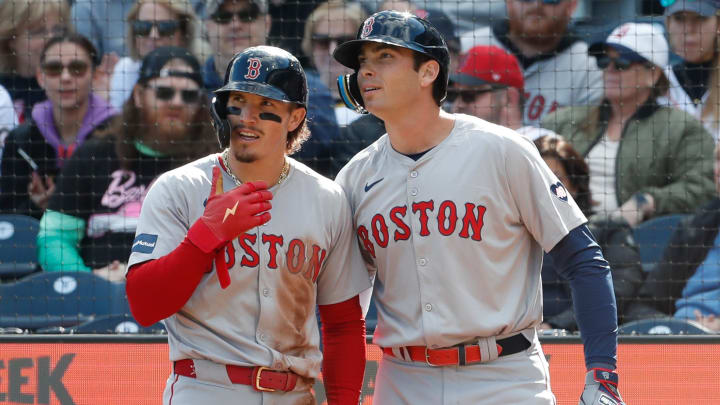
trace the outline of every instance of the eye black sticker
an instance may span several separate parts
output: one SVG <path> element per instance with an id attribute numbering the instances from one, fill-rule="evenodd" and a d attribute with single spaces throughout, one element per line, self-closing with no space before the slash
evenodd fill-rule
<path id="1" fill-rule="evenodd" d="M 259 114 L 259 118 L 263 120 L 274 121 L 279 123 L 283 122 L 282 121 L 281 117 L 273 113 L 265 112 L 263 112 Z"/>

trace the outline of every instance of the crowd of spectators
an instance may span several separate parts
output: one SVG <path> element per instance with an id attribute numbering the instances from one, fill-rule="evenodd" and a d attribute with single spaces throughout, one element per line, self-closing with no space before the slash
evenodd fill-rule
<path id="1" fill-rule="evenodd" d="M 295 53 L 305 66 L 309 90 L 308 123 L 312 136 L 293 157 L 330 178 L 354 155 L 386 132 L 382 120 L 346 108 L 337 89 L 337 76 L 350 73 L 331 56 L 337 45 L 356 37 L 360 25 L 371 12 L 390 9 L 405 10 L 429 20 L 444 37 L 451 53 L 450 84 L 444 107 L 451 112 L 469 114 L 512 129 L 532 142 L 588 218 L 588 223 L 611 266 L 620 322 L 670 315 L 691 320 L 720 332 L 720 173 L 720 149 L 712 153 L 720 136 L 720 0 L 668 1 L 664 16 L 655 23 L 620 21 L 605 39 L 589 44 L 571 28 L 577 0 L 504 0 L 508 17 L 459 32 L 456 18 L 440 9 L 405 0 L 388 0 L 383 2 L 266 0 L 0 0 L 0 213 L 33 216 L 41 222 L 37 239 L 39 271 L 90 271 L 109 280 L 122 282 L 140 208 L 148 188 L 160 173 L 219 150 L 207 109 L 214 90 L 222 86 L 226 67 L 235 54 L 250 46 L 273 44 Z M 673 214 L 694 214 L 681 224 L 663 258 L 654 271 L 644 272 L 632 230 L 646 220 Z M 547 254 L 542 269 L 545 321 L 540 328 L 576 330 L 567 283 L 560 278 Z"/>

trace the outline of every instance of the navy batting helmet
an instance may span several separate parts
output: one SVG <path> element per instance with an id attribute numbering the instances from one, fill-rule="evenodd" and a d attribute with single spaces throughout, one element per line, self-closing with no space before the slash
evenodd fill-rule
<path id="1" fill-rule="evenodd" d="M 381 11 L 367 18 L 358 31 L 357 39 L 343 43 L 336 48 L 333 55 L 337 61 L 356 71 L 352 74 L 338 77 L 338 86 L 343 100 L 348 107 L 362 113 L 367 113 L 357 83 L 357 75 L 359 68 L 358 55 L 363 44 L 370 42 L 383 43 L 413 50 L 437 61 L 440 66 L 440 74 L 436 80 L 438 84 L 434 95 L 439 105 L 445 98 L 448 84 L 450 56 L 446 43 L 441 34 L 426 20 L 407 12 L 389 11 Z"/>
<path id="2" fill-rule="evenodd" d="M 221 148 L 226 148 L 229 144 L 231 127 L 227 117 L 227 104 L 229 93 L 235 91 L 251 93 L 266 97 L 271 99 L 298 104 L 304 107 L 307 105 L 308 93 L 306 78 L 300 63 L 293 55 L 282 49 L 270 46 L 258 46 L 248 48 L 234 56 L 228 66 L 225 77 L 224 86 L 214 91 L 215 95 L 211 104 L 211 111 L 215 128 Z"/>

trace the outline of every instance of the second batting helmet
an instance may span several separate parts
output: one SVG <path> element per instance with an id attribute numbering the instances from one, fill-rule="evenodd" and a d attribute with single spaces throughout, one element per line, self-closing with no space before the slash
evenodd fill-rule
<path id="1" fill-rule="evenodd" d="M 389 11 L 381 11 L 367 18 L 358 31 L 357 39 L 343 43 L 336 48 L 333 55 L 338 62 L 354 70 L 353 74 L 338 77 L 338 86 L 343 100 L 348 107 L 362 113 L 367 113 L 357 84 L 357 75 L 359 68 L 358 56 L 362 45 L 369 42 L 382 43 L 410 49 L 436 60 L 440 66 L 440 74 L 436 80 L 439 84 L 436 96 L 439 105 L 445 98 L 448 84 L 450 57 L 447 45 L 441 34 L 426 20 L 407 12 Z"/>
<path id="2" fill-rule="evenodd" d="M 225 148 L 229 145 L 231 127 L 227 117 L 228 113 L 227 108 L 228 94 L 233 91 L 246 92 L 281 101 L 299 104 L 304 107 L 307 105 L 308 91 L 305 73 L 300 63 L 293 55 L 282 49 L 269 46 L 258 46 L 248 48 L 234 56 L 228 66 L 225 77 L 224 86 L 214 91 L 215 95 L 211 104 L 211 112 L 213 119 L 213 125 L 216 131 L 221 148 Z"/>

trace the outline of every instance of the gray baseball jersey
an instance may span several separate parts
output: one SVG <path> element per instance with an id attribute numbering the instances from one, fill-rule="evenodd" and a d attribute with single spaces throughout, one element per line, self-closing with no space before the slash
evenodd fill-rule
<path id="1" fill-rule="evenodd" d="M 215 270 L 207 273 L 182 309 L 163 321 L 168 331 L 171 361 L 187 358 L 209 360 L 217 363 L 250 366 L 265 366 L 282 370 L 291 370 L 300 375 L 313 378 L 318 377 L 322 356 L 318 348 L 319 336 L 315 306 L 343 302 L 371 286 L 353 234 L 350 208 L 342 189 L 332 181 L 321 176 L 302 164 L 290 158 L 291 168 L 286 180 L 270 189 L 274 196 L 269 222 L 242 235 L 228 245 L 226 260 L 232 282 L 226 290 L 221 289 Z M 177 247 L 185 237 L 189 228 L 204 213 L 204 203 L 210 192 L 213 166 L 220 165 L 218 155 L 212 155 L 161 175 L 151 188 L 144 201 L 129 266 L 166 255 Z M 223 183 L 225 192 L 235 187 L 233 180 L 223 170 Z"/>
<path id="2" fill-rule="evenodd" d="M 542 321 L 542 304 L 540 279 L 543 250 L 549 251 L 572 229 L 584 223 L 586 219 L 572 198 L 544 162 L 532 142 L 512 130 L 466 115 L 456 114 L 454 128 L 447 138 L 416 161 L 394 150 L 387 134 L 358 154 L 343 168 L 336 179 L 345 189 L 351 204 L 356 231 L 369 271 L 375 274 L 374 296 L 378 314 L 378 322 L 373 341 L 383 347 L 411 346 L 447 347 L 478 337 L 509 335 L 533 327 Z"/>
<path id="3" fill-rule="evenodd" d="M 539 126 L 540 120 L 547 114 L 554 111 L 559 107 L 598 104 L 602 97 L 603 93 L 602 71 L 598 69 L 595 58 L 588 55 L 588 47 L 586 43 L 581 41 L 576 41 L 570 46 L 563 50 L 556 52 L 555 56 L 538 60 L 529 66 L 523 68 L 525 99 L 524 110 L 524 125 Z M 467 52 L 473 47 L 479 45 L 491 45 L 500 47 L 511 53 L 495 36 L 491 27 L 485 27 L 462 35 L 461 39 L 462 51 Z"/>

